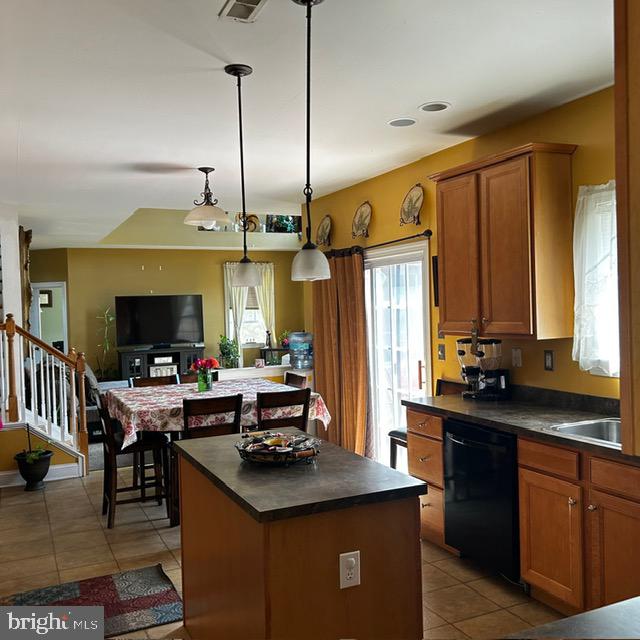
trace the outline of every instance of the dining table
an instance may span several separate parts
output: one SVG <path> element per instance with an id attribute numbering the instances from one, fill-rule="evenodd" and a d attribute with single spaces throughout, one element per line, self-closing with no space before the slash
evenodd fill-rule
<path id="1" fill-rule="evenodd" d="M 292 392 L 292 387 L 260 378 L 243 378 L 224 381 L 213 382 L 211 390 L 198 391 L 196 383 L 132 388 L 118 388 L 109 390 L 106 395 L 108 411 L 112 418 L 120 422 L 124 432 L 123 448 L 137 441 L 137 434 L 142 431 L 164 432 L 176 434 L 184 430 L 183 407 L 183 399 L 210 398 L 243 394 L 241 422 L 242 427 L 252 427 L 258 424 L 257 407 L 257 393 Z M 312 392 L 309 410 L 309 419 L 319 421 L 326 430 L 332 418 L 320 393 Z M 263 409 L 263 417 L 268 418 L 282 418 L 300 415 L 303 407 L 282 407 L 271 409 Z M 223 415 L 203 416 L 201 426 L 227 421 L 227 417 Z"/>

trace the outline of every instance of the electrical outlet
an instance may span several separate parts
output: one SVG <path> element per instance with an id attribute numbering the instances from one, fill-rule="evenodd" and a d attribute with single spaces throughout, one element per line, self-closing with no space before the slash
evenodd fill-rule
<path id="1" fill-rule="evenodd" d="M 340 581 L 340 589 L 343 589 L 360 585 L 360 551 L 355 551 L 351 552 L 345 553 L 339 555 Z"/>
<path id="2" fill-rule="evenodd" d="M 522 367 L 522 350 L 518 347 L 513 347 L 512 350 L 512 365 L 514 368 L 518 368 Z"/>
<path id="3" fill-rule="evenodd" d="M 446 360 L 446 355 L 445 344 L 438 344 L 438 360 L 442 361 Z"/>
<path id="4" fill-rule="evenodd" d="M 547 371 L 554 371 L 554 350 L 544 350 L 544 369 Z"/>

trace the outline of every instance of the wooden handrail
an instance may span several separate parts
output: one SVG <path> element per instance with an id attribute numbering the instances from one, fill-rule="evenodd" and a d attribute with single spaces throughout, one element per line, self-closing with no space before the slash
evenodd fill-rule
<path id="1" fill-rule="evenodd" d="M 27 339 L 42 350 L 71 367 L 75 367 L 76 363 L 70 359 L 67 355 L 43 341 L 14 323 L 15 327 L 15 332 Z"/>

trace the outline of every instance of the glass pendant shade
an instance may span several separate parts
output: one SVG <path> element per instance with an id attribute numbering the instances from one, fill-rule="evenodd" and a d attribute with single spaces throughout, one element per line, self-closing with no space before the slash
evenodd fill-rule
<path id="1" fill-rule="evenodd" d="M 258 287 L 261 283 L 261 278 L 257 266 L 249 258 L 245 257 L 238 264 L 235 271 L 232 282 L 232 287 Z"/>
<path id="2" fill-rule="evenodd" d="M 312 243 L 307 243 L 296 255 L 292 263 L 291 278 L 294 281 L 307 281 L 326 280 L 331 278 L 329 263 L 324 253 L 320 250 Z"/>
<path id="3" fill-rule="evenodd" d="M 208 227 L 213 228 L 213 223 L 221 223 L 226 224 L 230 222 L 229 217 L 225 211 L 219 207 L 214 205 L 200 205 L 202 206 L 197 206 L 188 213 L 184 220 L 185 225 Z"/>

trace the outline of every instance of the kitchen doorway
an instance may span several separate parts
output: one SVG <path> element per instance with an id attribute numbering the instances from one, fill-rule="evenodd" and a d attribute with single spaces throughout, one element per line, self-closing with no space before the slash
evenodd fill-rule
<path id="1" fill-rule="evenodd" d="M 372 442 L 374 459 L 386 465 L 390 464 L 389 430 L 406 427 L 406 412 L 400 401 L 431 394 L 431 356 L 429 318 L 429 249 L 426 241 L 399 246 L 368 250 L 365 253 L 365 296 L 367 316 Z M 399 447 L 397 466 L 399 470 L 407 471 L 406 450 Z"/>
<path id="2" fill-rule="evenodd" d="M 63 353 L 67 354 L 69 349 L 68 344 L 67 311 L 67 301 L 66 284 L 63 280 L 59 282 L 48 282 L 32 283 L 32 302 L 30 312 L 30 319 L 31 331 L 34 335 Z"/>

